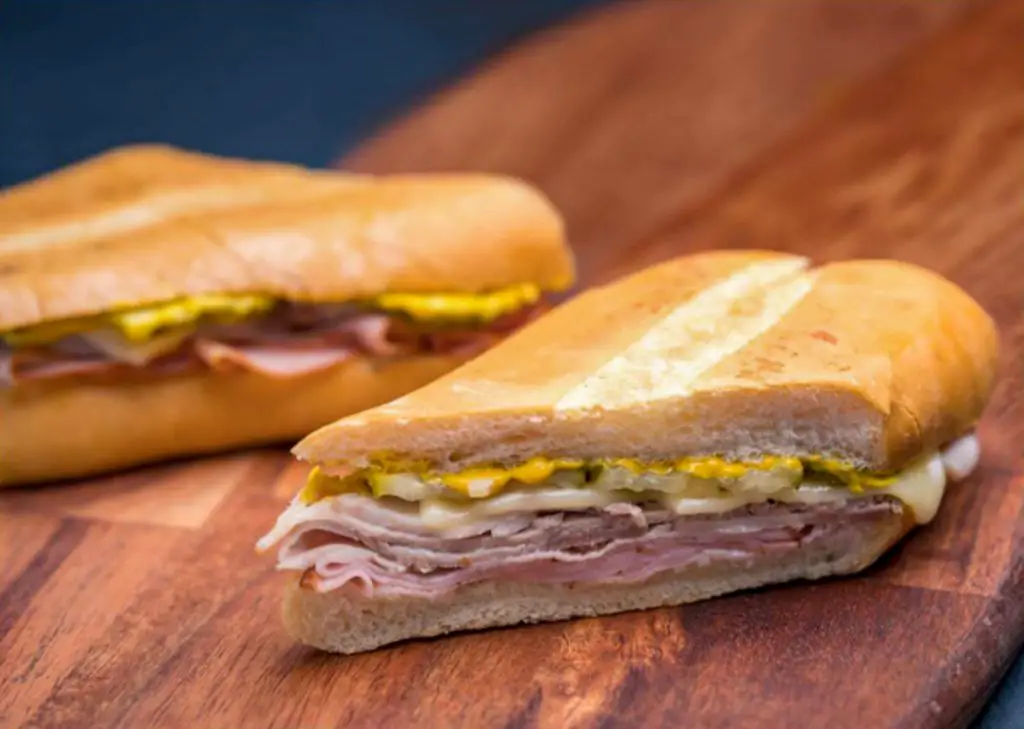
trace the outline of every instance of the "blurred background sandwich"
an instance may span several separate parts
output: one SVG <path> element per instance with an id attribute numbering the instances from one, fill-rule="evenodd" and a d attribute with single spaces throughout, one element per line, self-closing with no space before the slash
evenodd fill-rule
<path id="1" fill-rule="evenodd" d="M 538 312 L 546 293 L 570 286 L 574 268 L 558 213 L 539 192 L 516 180 L 482 175 L 365 176 L 310 171 L 294 166 L 219 159 L 159 145 L 120 149 L 0 193 L 0 486 L 88 475 L 163 458 L 292 439 L 345 414 L 384 402 L 427 382 L 492 345 Z"/>

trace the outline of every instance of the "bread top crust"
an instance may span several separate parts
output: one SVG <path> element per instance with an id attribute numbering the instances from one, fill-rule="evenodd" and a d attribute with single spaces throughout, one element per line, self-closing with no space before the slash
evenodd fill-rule
<path id="1" fill-rule="evenodd" d="M 532 456 L 673 458 L 710 453 L 737 460 L 767 454 L 828 455 L 870 470 L 891 471 L 972 428 L 992 390 L 997 358 L 997 333 L 993 321 L 964 291 L 931 271 L 895 261 L 848 261 L 811 269 L 805 259 L 763 251 L 705 253 L 676 259 L 584 293 L 465 366 L 392 403 L 340 420 L 311 434 L 294 449 L 298 457 L 315 463 L 364 463 L 378 454 L 429 462 L 432 468 L 454 469 L 482 463 L 522 461 Z"/>
<path id="2" fill-rule="evenodd" d="M 386 292 L 481 292 L 526 282 L 551 291 L 566 288 L 573 279 L 573 263 L 559 214 L 542 194 L 522 181 L 489 175 L 447 174 L 378 177 L 310 170 L 288 165 L 223 159 L 162 146 L 137 146 L 117 149 L 31 182 L 0 192 L 0 331 L 58 319 L 95 315 L 119 308 L 141 306 L 204 293 L 256 293 L 291 300 L 343 301 Z"/>

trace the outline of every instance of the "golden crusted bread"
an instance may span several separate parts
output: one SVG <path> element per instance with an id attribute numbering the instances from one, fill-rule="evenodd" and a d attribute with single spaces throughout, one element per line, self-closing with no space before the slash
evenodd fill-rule
<path id="1" fill-rule="evenodd" d="M 811 269 L 806 259 L 757 251 L 708 253 L 675 259 L 579 296 L 460 369 L 399 400 L 326 426 L 303 440 L 294 451 L 302 460 L 362 464 L 375 453 L 426 461 L 436 468 L 453 469 L 480 463 L 521 461 L 533 455 L 593 458 L 629 456 L 655 460 L 707 453 L 740 460 L 765 454 L 830 455 L 871 470 L 894 471 L 922 451 L 935 448 L 972 428 L 992 390 L 997 358 L 997 332 L 991 319 L 966 293 L 938 275 L 912 265 L 890 261 L 848 261 Z"/>
<path id="2" fill-rule="evenodd" d="M 485 582 L 464 586 L 449 597 L 436 600 L 416 598 L 364 598 L 343 589 L 320 593 L 299 586 L 298 580 L 291 582 L 284 596 L 284 623 L 290 635 L 298 641 L 325 650 L 349 654 L 367 651 L 402 640 L 435 636 L 459 631 L 560 620 L 689 603 L 745 589 L 801 579 L 815 579 L 857 572 L 869 566 L 908 531 L 913 522 L 900 508 L 883 519 L 858 526 L 862 534 L 852 549 L 848 539 L 832 536 L 782 556 L 772 551 L 754 558 L 749 564 L 701 567 L 659 574 L 640 584 L 536 584 Z"/>
<path id="3" fill-rule="evenodd" d="M 354 359 L 322 372 L 289 379 L 276 379 L 253 373 L 217 373 L 212 371 L 132 383 L 110 384 L 81 382 L 35 383 L 0 391 L 0 487 L 91 475 L 177 456 L 207 453 L 248 445 L 289 442 L 346 412 L 355 412 L 386 401 L 422 385 L 464 361 L 452 356 L 409 356 L 384 364 L 365 359 Z"/>
<path id="4" fill-rule="evenodd" d="M 138 146 L 118 149 L 29 183 L 0 192 L 0 332 L 55 319 L 85 316 L 203 293 L 259 293 L 287 299 L 341 301 L 388 291 L 480 291 L 533 282 L 546 290 L 569 286 L 574 270 L 558 213 L 539 192 L 518 180 L 493 176 L 464 174 L 377 177 L 315 171 L 284 165 L 222 159 L 161 146 Z"/>

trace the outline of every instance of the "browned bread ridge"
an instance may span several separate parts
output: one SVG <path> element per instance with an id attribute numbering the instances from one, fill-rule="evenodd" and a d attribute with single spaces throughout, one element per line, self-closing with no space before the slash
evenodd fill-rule
<path id="1" fill-rule="evenodd" d="M 389 291 L 480 291 L 529 282 L 547 290 L 569 286 L 574 270 L 558 213 L 538 191 L 515 179 L 477 174 L 440 174 L 378 177 L 314 171 L 286 165 L 223 159 L 162 146 L 137 146 L 118 149 L 42 178 L 0 192 L 0 331 L 205 293 L 258 293 L 291 300 L 343 301 Z"/>
<path id="2" fill-rule="evenodd" d="M 676 259 L 580 295 L 469 364 L 396 401 L 328 425 L 301 441 L 294 453 L 310 462 L 364 463 L 377 453 L 429 462 L 434 468 L 455 469 L 478 463 L 515 462 L 535 455 L 593 458 L 624 456 L 656 460 L 708 453 L 741 460 L 767 453 L 831 455 L 870 470 L 895 471 L 909 459 L 971 429 L 991 393 L 997 360 L 997 334 L 993 321 L 966 293 L 941 276 L 910 264 L 878 260 L 846 261 L 812 269 L 806 259 L 762 251 L 705 253 Z"/>

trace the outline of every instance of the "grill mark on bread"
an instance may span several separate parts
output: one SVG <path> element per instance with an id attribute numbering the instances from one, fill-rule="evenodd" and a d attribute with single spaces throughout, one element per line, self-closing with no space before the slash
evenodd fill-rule
<path id="1" fill-rule="evenodd" d="M 597 406 L 620 407 L 639 402 L 685 396 L 693 391 L 702 375 L 776 325 L 813 287 L 813 274 L 807 271 L 807 260 L 786 258 L 755 263 L 704 289 L 694 297 L 669 312 L 632 344 L 563 396 L 555 406 L 557 410 L 585 409 Z"/>
<path id="2" fill-rule="evenodd" d="M 192 217 L 220 210 L 244 207 L 294 195 L 294 189 L 305 195 L 311 189 L 307 182 L 315 173 L 287 165 L 249 162 L 240 163 L 156 146 L 122 148 L 0 195 L 0 203 L 22 212 L 16 215 L 0 216 L 0 252 L 12 255 L 22 252 L 39 253 L 43 249 L 65 246 L 82 247 L 83 241 L 113 237 L 167 223 L 177 218 Z M 75 193 L 56 195 L 52 184 L 62 182 Z M 117 175 L 101 174 L 105 164 L 108 170 L 117 168 Z M 334 182 L 344 184 L 340 175 Z"/>
<path id="3" fill-rule="evenodd" d="M 241 207 L 266 200 L 265 190 L 235 186 L 229 187 L 213 184 L 200 186 L 184 191 L 162 191 L 151 195 L 142 189 L 122 206 L 107 210 L 98 210 L 82 218 L 72 219 L 44 228 L 0 236 L 0 250 L 7 254 L 26 252 L 36 253 L 42 248 L 57 248 L 63 246 L 80 247 L 83 240 L 92 240 L 99 245 L 113 237 L 168 223 L 180 217 L 193 216 L 229 207 Z"/>
<path id="4" fill-rule="evenodd" d="M 698 257 L 684 270 L 674 262 L 667 262 L 605 287 L 589 289 L 509 338 L 510 345 L 486 352 L 460 368 L 459 375 L 443 378 L 435 387 L 444 389 L 454 410 L 479 407 L 479 402 L 494 399 L 522 399 L 526 402 L 555 402 L 596 372 L 618 353 L 628 347 L 672 311 L 697 296 L 700 292 L 758 261 L 794 258 L 772 253 L 761 254 L 719 252 Z M 400 416 L 411 405 L 416 408 L 420 403 L 418 396 L 410 395 L 377 408 L 374 412 Z M 572 367 L 552 369 L 550 362 L 557 360 L 572 362 Z M 528 357 L 509 357 L 507 350 L 513 347 L 520 352 L 530 352 Z M 347 422 L 358 423 L 358 415 Z"/>
<path id="5" fill-rule="evenodd" d="M 236 181 L 215 179 L 181 185 L 184 189 L 139 186 L 136 192 L 111 206 L 110 201 L 98 200 L 90 211 L 78 210 L 55 224 L 27 226 L 27 231 L 0 233 L 0 254 L 12 259 L 40 263 L 40 268 L 54 264 L 47 256 L 63 248 L 74 249 L 77 254 L 97 253 L 104 255 L 117 249 L 132 250 L 150 236 L 177 232 L 185 228 L 214 226 L 234 215 L 246 215 L 271 208 L 297 213 L 296 220 L 301 218 L 303 206 L 343 204 L 353 186 L 367 184 L 348 181 L 343 177 L 336 180 L 317 180 L 308 173 L 295 172 L 286 177 L 279 174 L 270 177 L 255 169 L 250 179 Z"/>

